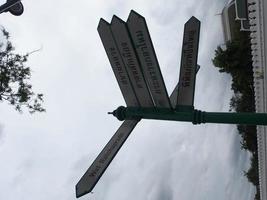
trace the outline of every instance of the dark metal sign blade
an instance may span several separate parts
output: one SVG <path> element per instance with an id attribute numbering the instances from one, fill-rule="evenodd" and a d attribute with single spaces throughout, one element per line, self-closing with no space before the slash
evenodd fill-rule
<path id="1" fill-rule="evenodd" d="M 130 134 L 137 124 L 139 120 L 125 120 L 101 152 L 97 157 L 92 164 L 79 181 L 76 186 L 76 196 L 77 198 L 82 196 L 92 191 L 92 190 L 99 180 L 109 165 L 120 149 Z"/>
<path id="2" fill-rule="evenodd" d="M 184 29 L 184 33 L 182 51 L 181 64 L 178 90 L 177 105 L 188 106 L 193 106 L 194 98 L 195 82 L 197 66 L 198 48 L 199 40 L 200 26 L 200 22 L 197 18 L 193 17 L 191 17 L 187 22 L 185 25 Z"/>
<path id="3" fill-rule="evenodd" d="M 102 19 L 101 19 L 98 26 L 98 31 L 107 55 L 112 67 L 114 73 L 118 83 L 123 96 L 128 107 L 129 106 L 138 107 L 139 103 L 136 96 L 132 86 L 132 84 L 129 78 L 125 67 L 116 43 L 114 39 L 110 28 L 110 24 L 104 20 Z"/>
<path id="4" fill-rule="evenodd" d="M 165 107 L 169 108 L 171 107 L 164 81 L 162 76 L 157 58 L 155 52 L 153 45 L 148 29 L 146 22 L 144 17 L 132 10 L 127 21 L 127 25 L 139 59 L 144 76 L 149 88 L 153 100 L 156 107 Z"/>
<path id="5" fill-rule="evenodd" d="M 173 91 L 170 96 L 170 101 L 173 108 L 177 107 L 176 106 L 177 100 L 178 90 L 179 82 L 175 87 Z"/>

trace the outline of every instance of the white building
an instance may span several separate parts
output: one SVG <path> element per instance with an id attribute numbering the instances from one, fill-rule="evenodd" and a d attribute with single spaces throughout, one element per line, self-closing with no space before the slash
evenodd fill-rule
<path id="1" fill-rule="evenodd" d="M 267 113 L 267 0 L 236 0 L 230 2 L 223 10 L 222 15 L 222 19 L 223 27 L 224 31 L 225 41 L 228 41 L 234 38 L 233 27 L 236 22 L 240 22 L 240 31 L 250 31 L 251 43 L 251 48 L 253 64 L 254 79 L 255 99 L 256 112 L 263 113 Z M 260 195 L 261 200 L 267 200 L 267 126 L 257 126 L 258 153 L 259 171 Z"/>
<path id="2" fill-rule="evenodd" d="M 248 12 L 250 28 L 251 44 L 253 65 L 254 77 L 255 98 L 256 106 L 256 112 L 267 112 L 267 64 L 266 60 L 267 56 L 267 18 L 266 14 L 267 12 L 267 0 L 248 0 Z M 259 172 L 260 192 L 261 200 L 267 200 L 267 126 L 257 126 L 258 147 L 259 167 Z"/>
<path id="3" fill-rule="evenodd" d="M 230 41 L 235 38 L 235 35 L 237 31 L 249 31 L 248 11 L 247 8 L 247 1 L 245 0 L 232 0 L 223 8 L 222 13 L 222 18 L 221 16 L 222 21 L 224 36 L 224 38 L 225 42 Z"/>

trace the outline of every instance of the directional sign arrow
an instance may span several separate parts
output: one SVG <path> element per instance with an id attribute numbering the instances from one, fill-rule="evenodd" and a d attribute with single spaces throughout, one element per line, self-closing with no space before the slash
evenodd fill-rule
<path id="1" fill-rule="evenodd" d="M 132 131 L 138 122 L 138 120 L 125 120 L 101 152 L 77 184 L 76 187 L 76 196 L 77 198 L 82 196 L 92 191 L 92 190 L 103 174 L 109 165 L 120 149 Z"/>
<path id="2" fill-rule="evenodd" d="M 197 64 L 198 50 L 199 39 L 200 27 L 200 22 L 197 18 L 193 17 L 191 17 L 186 23 L 184 29 L 182 52 L 180 72 L 178 89 L 177 106 L 189 106 L 193 107 L 194 98 L 195 82 Z"/>
<path id="3" fill-rule="evenodd" d="M 144 17 L 132 10 L 127 21 L 127 24 L 129 31 L 131 37 L 139 59 L 144 76 L 149 88 L 153 100 L 156 107 L 165 107 L 169 108 L 171 107 L 167 92 L 162 75 L 160 70 L 158 61 L 155 52 L 150 36 L 146 22 Z"/>

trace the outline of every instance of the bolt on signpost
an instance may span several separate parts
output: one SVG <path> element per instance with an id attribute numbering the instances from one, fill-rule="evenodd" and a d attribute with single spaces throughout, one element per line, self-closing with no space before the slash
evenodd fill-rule
<path id="1" fill-rule="evenodd" d="M 200 67 L 197 63 L 198 50 L 200 27 L 200 22 L 196 17 L 191 17 L 185 24 L 184 31 L 179 81 L 169 99 L 165 85 L 146 23 L 145 18 L 132 10 L 126 22 L 114 15 L 110 24 L 103 19 L 101 19 L 98 26 L 98 31 L 112 68 L 127 106 L 127 107 L 121 106 L 108 114 L 112 114 L 120 120 L 124 122 L 122 124 L 79 181 L 76 186 L 76 198 L 80 197 L 92 191 L 92 190 L 136 125 L 142 119 L 168 120 L 190 122 L 194 124 L 209 123 L 244 124 L 253 125 L 267 125 L 267 113 L 234 113 L 212 112 L 205 112 L 194 109 L 194 95 L 196 74 Z"/>

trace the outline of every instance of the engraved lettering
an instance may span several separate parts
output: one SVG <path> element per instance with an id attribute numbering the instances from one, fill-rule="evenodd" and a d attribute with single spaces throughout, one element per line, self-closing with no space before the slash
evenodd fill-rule
<path id="1" fill-rule="evenodd" d="M 117 72 L 118 73 L 114 73 L 118 75 L 119 82 L 120 82 L 125 85 L 129 84 L 127 80 L 127 78 L 125 72 L 122 67 L 119 60 L 118 53 L 114 47 L 110 47 L 109 50 L 111 57 L 112 63 L 114 63 L 114 67 Z"/>
<path id="2" fill-rule="evenodd" d="M 145 66 L 143 67 L 146 67 L 148 72 L 147 74 L 149 77 L 151 81 L 152 87 L 153 92 L 158 94 L 162 94 L 161 84 L 160 84 L 157 76 L 156 67 L 155 68 L 156 63 L 153 63 L 145 38 L 144 34 L 142 30 L 139 30 L 135 32 L 137 39 L 137 43 L 136 48 L 139 48 L 141 51 L 143 58 L 144 56 Z"/>
<path id="3" fill-rule="evenodd" d="M 184 62 L 182 68 L 183 66 L 184 71 L 181 78 L 181 83 L 182 87 L 190 87 L 192 83 L 191 80 L 192 75 L 195 76 L 195 74 L 192 74 L 193 67 L 195 67 L 193 61 L 194 42 L 194 38 L 195 38 L 196 31 L 189 31 L 188 34 L 188 40 L 184 43 L 184 47 L 185 47 L 183 52 L 184 54 Z"/>

